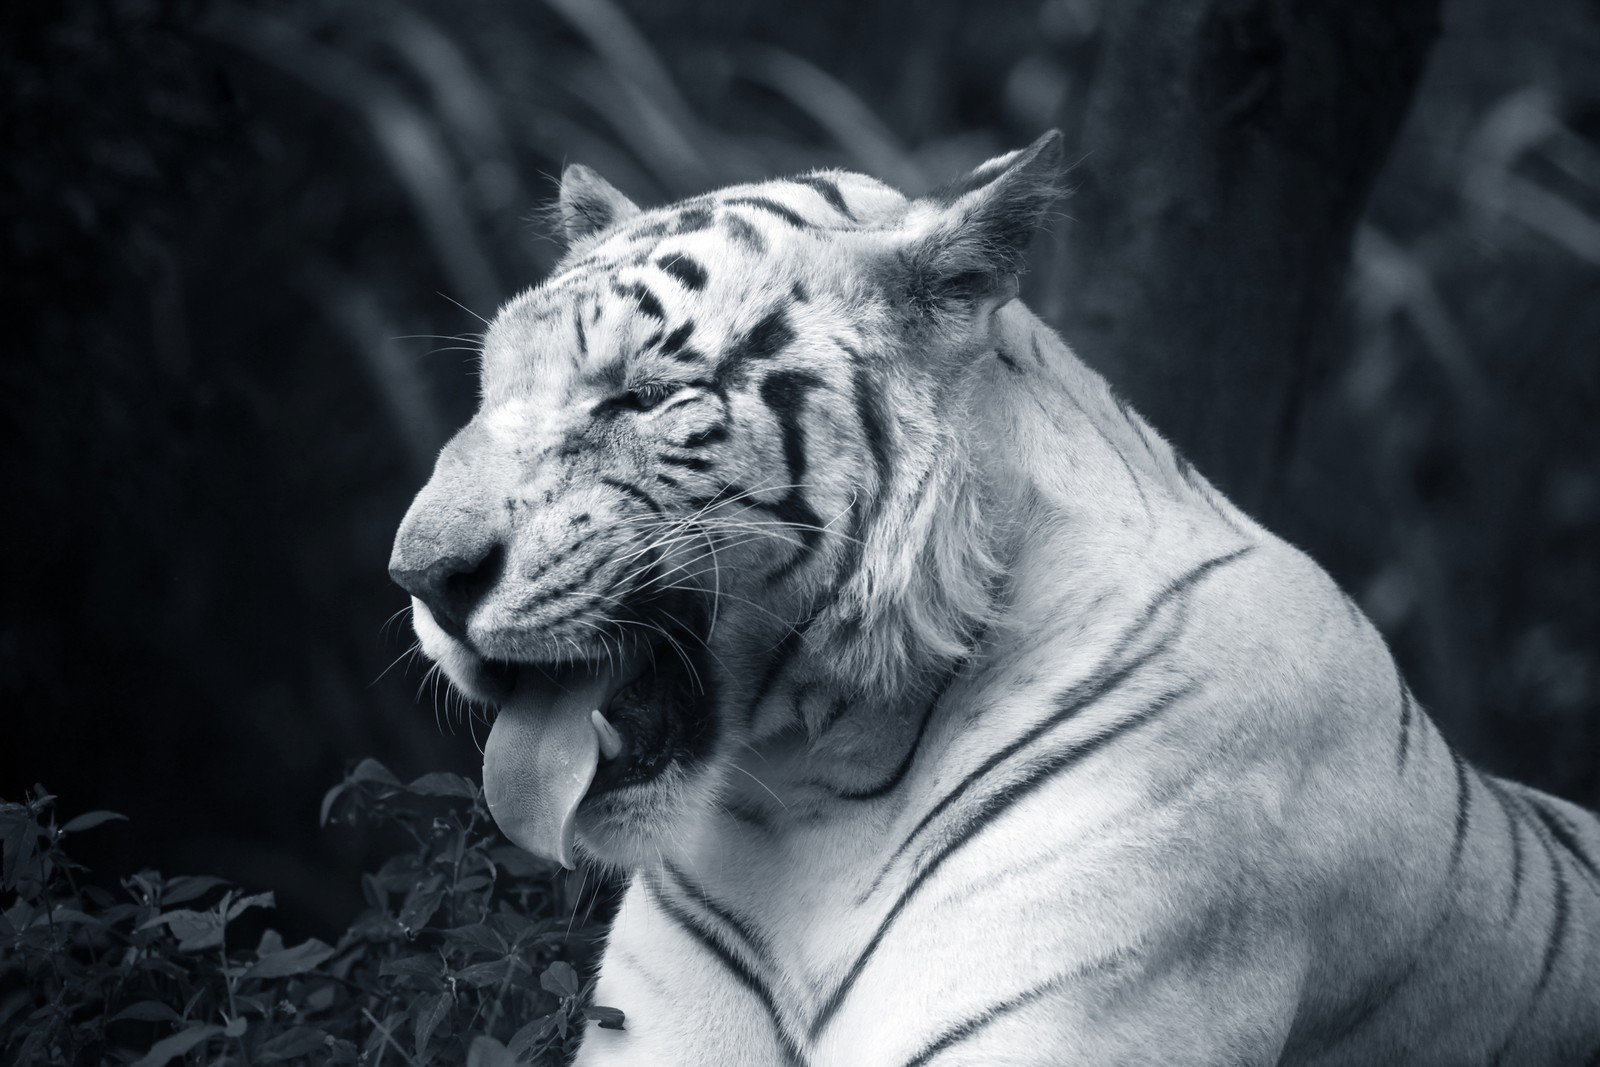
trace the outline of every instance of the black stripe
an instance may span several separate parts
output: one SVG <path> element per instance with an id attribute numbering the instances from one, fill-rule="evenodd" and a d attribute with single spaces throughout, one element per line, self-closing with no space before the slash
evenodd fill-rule
<path id="1" fill-rule="evenodd" d="M 758 965 L 769 970 L 776 970 L 773 953 L 769 941 L 761 932 L 753 928 L 748 920 L 737 914 L 710 895 L 705 888 L 691 879 L 675 865 L 668 860 L 664 866 L 683 894 L 691 899 L 697 900 L 743 941 L 746 949 L 754 958 Z"/>
<path id="2" fill-rule="evenodd" d="M 853 381 L 857 414 L 866 443 L 873 458 L 877 476 L 876 499 L 884 496 L 893 476 L 893 459 L 886 429 L 888 418 L 885 412 L 882 392 L 868 371 L 858 361 L 853 373 Z M 844 350 L 855 356 L 848 347 Z"/>
<path id="3" fill-rule="evenodd" d="M 924 1067 L 936 1056 L 978 1034 L 994 1021 L 1031 1004 L 1070 983 L 1078 981 L 1093 973 L 1114 968 L 1117 964 L 1115 960 L 1107 960 L 1054 977 L 1006 1000 L 997 1003 L 945 1030 L 904 1063 L 904 1067 Z"/>
<path id="4" fill-rule="evenodd" d="M 659 300 L 647 286 L 639 281 L 628 285 L 613 283 L 613 291 L 620 297 L 633 300 L 641 314 L 659 320 L 665 320 L 665 312 Z"/>
<path id="5" fill-rule="evenodd" d="M 841 982 L 829 997 L 808 1029 L 808 1036 L 814 1041 L 823 1031 L 842 1005 L 890 928 L 917 892 L 948 859 L 1017 804 L 1066 770 L 1088 758 L 1132 730 L 1153 720 L 1178 700 L 1194 691 L 1196 687 L 1191 684 L 1164 694 L 1140 711 L 1116 722 L 1039 761 L 1025 775 L 986 798 L 940 846 L 905 887 Z"/>
<path id="6" fill-rule="evenodd" d="M 1555 843 L 1542 824 L 1536 821 L 1530 824 L 1548 859 L 1553 881 L 1553 911 L 1542 956 L 1539 975 L 1516 1019 L 1508 1029 L 1504 1040 L 1490 1061 L 1496 1067 L 1504 1062 L 1514 1039 L 1537 1006 L 1554 973 L 1555 964 L 1561 948 L 1567 937 L 1567 927 L 1570 916 L 1570 887 L 1555 848 Z M 1520 798 L 1519 808 L 1527 806 L 1526 798 Z"/>
<path id="7" fill-rule="evenodd" d="M 878 799 L 891 793 L 904 779 L 914 763 L 929 724 L 939 703 L 960 673 L 964 663 L 960 663 L 945 676 L 925 705 L 917 729 L 907 750 L 899 763 L 884 780 L 864 790 L 853 791 L 833 790 L 839 799 L 854 801 L 868 801 Z"/>
<path id="8" fill-rule="evenodd" d="M 765 252 L 765 242 L 758 230 L 746 220 L 737 214 L 729 213 L 723 216 L 723 221 L 733 239 L 758 255 Z"/>
<path id="9" fill-rule="evenodd" d="M 870 886 L 866 896 L 875 891 L 894 864 L 915 842 L 919 835 L 940 815 L 956 804 L 969 791 L 997 767 L 1059 725 L 1115 690 L 1135 672 L 1167 649 L 1167 643 L 1159 643 L 1140 656 L 1116 666 L 1104 665 L 1088 678 L 1069 688 L 1055 699 L 1055 711 L 987 758 L 940 798 L 922 817 L 891 854 L 879 875 Z"/>
<path id="10" fill-rule="evenodd" d="M 723 199 L 722 204 L 730 206 L 748 206 L 774 215 L 793 227 L 804 229 L 809 228 L 811 224 L 790 208 L 766 197 L 743 196 Z"/>
<path id="11" fill-rule="evenodd" d="M 720 800 L 720 805 L 724 812 L 736 821 L 758 830 L 770 836 L 774 831 L 774 827 L 765 811 L 747 804 L 737 797 L 729 796 Z"/>
<path id="12" fill-rule="evenodd" d="M 888 492 L 893 476 L 893 459 L 886 429 L 888 418 L 884 411 L 882 394 L 857 351 L 836 338 L 835 342 L 853 361 L 853 397 L 863 437 L 873 458 L 876 474 L 876 484 L 863 507 L 859 497 L 853 502 L 850 540 L 846 542 L 839 566 L 830 588 L 816 606 L 820 612 L 833 605 L 859 570 L 864 558 L 866 541 L 888 498 Z"/>
<path id="13" fill-rule="evenodd" d="M 794 183 L 810 187 L 821 195 L 831 207 L 851 221 L 856 221 L 856 217 L 847 204 L 838 185 L 830 179 L 817 175 L 806 175 L 790 179 Z"/>
<path id="14" fill-rule="evenodd" d="M 685 438 L 680 447 L 685 448 L 698 448 L 712 443 L 716 443 L 726 440 L 728 436 L 726 423 L 717 423 L 710 427 L 691 434 Z"/>
<path id="15" fill-rule="evenodd" d="M 969 193 L 986 186 L 1007 172 L 1007 165 L 998 161 L 992 161 L 982 165 L 960 178 L 948 183 L 930 194 L 930 198 L 943 202 L 950 203 Z"/>
<path id="16" fill-rule="evenodd" d="M 1458 870 L 1463 852 L 1467 830 L 1470 822 L 1471 798 L 1471 790 L 1465 762 L 1457 751 L 1451 749 L 1456 778 L 1457 794 L 1454 833 L 1450 852 L 1449 869 L 1452 876 Z"/>
<path id="17" fill-rule="evenodd" d="M 794 524 L 791 528 L 801 538 L 797 553 L 766 576 L 768 584 L 781 581 L 810 558 L 821 538 L 821 519 L 808 503 L 802 489 L 808 468 L 805 431 L 800 422 L 800 410 L 808 393 L 822 384 L 821 379 L 807 371 L 781 370 L 768 375 L 762 382 L 759 394 L 779 422 L 790 487 L 778 502 L 763 505 L 782 521 Z"/>
<path id="18" fill-rule="evenodd" d="M 750 497 L 751 491 L 738 483 L 727 482 L 711 496 L 695 496 L 686 501 L 686 506 L 696 512 L 706 512 L 723 503 L 733 500 L 738 500 L 742 502 Z"/>
<path id="19" fill-rule="evenodd" d="M 1516 914 L 1519 906 L 1525 875 L 1523 832 L 1520 810 L 1516 808 L 1500 783 L 1493 776 L 1480 775 L 1482 781 L 1495 798 L 1508 823 L 1508 833 L 1511 839 L 1512 849 L 1511 897 L 1508 909 L 1508 920 Z"/>
<path id="20" fill-rule="evenodd" d="M 654 476 L 657 481 L 671 488 L 677 488 L 681 485 L 677 480 L 663 473 L 657 472 Z"/>
<path id="21" fill-rule="evenodd" d="M 1529 1003 L 1523 1014 L 1524 1018 L 1544 991 L 1553 975 L 1555 964 L 1562 946 L 1566 941 L 1570 902 L 1570 888 L 1565 872 L 1558 863 L 1554 851 L 1549 849 L 1555 886 L 1554 911 L 1542 960 L 1539 978 L 1530 997 Z"/>
<path id="22" fill-rule="evenodd" d="M 768 375 L 762 382 L 760 388 L 761 399 L 772 412 L 780 427 L 789 483 L 799 485 L 807 474 L 806 435 L 800 420 L 801 410 L 810 391 L 822 386 L 822 380 L 808 371 L 796 370 L 780 370 Z"/>
<path id="23" fill-rule="evenodd" d="M 1404 769 L 1408 759 L 1413 713 L 1413 701 L 1408 688 L 1401 678 L 1400 683 L 1401 714 L 1400 719 L 1400 734 L 1397 755 L 1397 772 Z"/>
<path id="24" fill-rule="evenodd" d="M 696 328 L 693 319 L 686 321 L 666 335 L 660 343 L 660 351 L 664 354 L 676 357 Z"/>
<path id="25" fill-rule="evenodd" d="M 1206 560 L 1164 586 L 1149 603 L 1139 617 L 1125 632 L 1118 645 L 1118 652 L 1123 651 L 1153 619 L 1156 613 L 1169 602 L 1186 593 L 1216 569 L 1237 561 L 1255 550 L 1256 545 L 1250 544 L 1232 552 Z"/>
<path id="26" fill-rule="evenodd" d="M 560 550 L 523 576 L 523 580 L 529 582 L 535 581 L 549 571 L 573 555 L 582 545 L 581 540 Z"/>
<path id="27" fill-rule="evenodd" d="M 664 219 L 660 219 L 645 224 L 637 225 L 629 231 L 630 238 L 637 240 L 656 238 L 666 235 L 671 229 L 671 221 Z"/>
<path id="28" fill-rule="evenodd" d="M 778 1043 L 785 1056 L 785 1063 L 797 1067 L 804 1063 L 800 1048 L 783 1025 L 774 996 L 769 988 L 739 957 L 729 950 L 695 917 L 668 897 L 661 889 L 647 880 L 644 884 L 662 911 L 713 957 L 759 1001 L 766 1012 Z"/>
<path id="29" fill-rule="evenodd" d="M 1192 463 L 1184 453 L 1176 446 L 1169 443 L 1175 468 L 1180 478 L 1189 488 L 1200 491 L 1201 487 L 1197 481 L 1197 474 Z"/>
<path id="30" fill-rule="evenodd" d="M 639 502 L 658 515 L 662 515 L 662 508 L 652 497 L 641 488 L 608 476 L 602 476 L 600 480 L 602 484 L 606 485 Z"/>
<path id="31" fill-rule="evenodd" d="M 753 692 L 750 706 L 752 719 L 759 706 L 769 694 L 789 662 L 799 651 L 803 643 L 805 630 L 809 627 L 809 622 L 804 622 L 790 630 L 776 646 L 773 659 L 769 660 Z"/>
<path id="32" fill-rule="evenodd" d="M 1444 924 L 1436 921 L 1400 970 L 1381 976 L 1377 984 L 1366 989 L 1348 1005 L 1341 1007 L 1335 1016 L 1320 1023 L 1317 1032 L 1327 1035 L 1314 1041 L 1307 1039 L 1305 1043 L 1319 1045 L 1324 1052 L 1346 1041 L 1372 1020 L 1381 1009 L 1391 1006 L 1397 994 L 1419 972 L 1424 950 Z"/>
<path id="33" fill-rule="evenodd" d="M 614 547 L 601 554 L 573 579 L 562 586 L 544 593 L 528 605 L 530 609 L 552 603 L 566 596 L 583 593 L 595 595 L 595 591 L 584 588 L 600 570 L 614 557 L 616 549 Z M 561 620 L 577 613 L 579 609 L 569 609 Z M 546 627 L 552 626 L 554 622 L 545 622 Z"/>
<path id="34" fill-rule="evenodd" d="M 680 456 L 668 453 L 660 453 L 655 457 L 662 462 L 694 471 L 699 472 L 706 470 L 712 465 L 709 461 L 693 456 Z"/>
<path id="35" fill-rule="evenodd" d="M 1545 805 L 1544 798 L 1536 794 L 1524 793 L 1524 798 L 1528 806 L 1554 839 L 1569 853 L 1596 887 L 1600 889 L 1600 870 L 1583 849 L 1574 828 L 1556 812 Z"/>
<path id="36" fill-rule="evenodd" d="M 810 293 L 802 281 L 795 281 L 791 287 L 791 298 L 797 303 L 808 303 L 810 300 Z"/>
<path id="37" fill-rule="evenodd" d="M 1020 375 L 1024 373 L 1020 367 L 1005 351 L 997 349 L 996 354 L 999 361 L 1010 371 L 1015 374 Z"/>
<path id="38" fill-rule="evenodd" d="M 680 252 L 662 256 L 656 260 L 656 266 L 676 279 L 689 290 L 698 292 L 704 288 L 708 280 L 708 274 L 705 268 L 688 255 Z"/>
<path id="39" fill-rule="evenodd" d="M 767 313 L 727 349 L 719 364 L 717 375 L 719 381 L 734 372 L 744 363 L 753 360 L 768 360 L 780 354 L 796 337 L 786 311 L 787 304 L 782 304 Z"/>
<path id="40" fill-rule="evenodd" d="M 581 310 L 574 306 L 573 319 L 577 337 L 577 345 L 580 355 L 587 355 L 587 344 L 586 331 L 582 321 Z"/>
<path id="41" fill-rule="evenodd" d="M 1160 608 L 1175 597 L 1187 591 L 1215 569 L 1240 558 L 1254 549 L 1252 545 L 1231 553 L 1205 561 L 1171 582 L 1153 597 L 1139 617 L 1125 629 L 1114 648 L 1089 677 L 1069 688 L 1055 699 L 1057 711 L 984 761 L 930 809 L 895 850 L 869 888 L 867 895 L 875 891 L 894 863 L 934 819 L 958 800 L 964 792 L 1001 763 L 1058 725 L 1104 697 L 1119 686 L 1135 671 L 1168 649 L 1167 641 L 1162 641 L 1131 660 L 1122 660 L 1126 650 L 1147 628 Z"/>
<path id="42" fill-rule="evenodd" d="M 1153 514 L 1144 483 L 1118 445 L 1100 424 L 1099 420 L 1093 417 L 1072 392 L 1066 390 L 1066 395 L 1069 401 L 1081 414 L 1085 422 L 1092 428 L 1108 450 L 1118 459 L 1128 479 L 1139 496 L 1143 509 L 1148 517 Z M 1056 420 L 1057 416 L 1043 400 L 1035 397 L 1036 402 L 1051 420 Z M 1004 353 L 996 353 L 1003 359 L 1007 359 Z M 1013 369 L 1020 373 L 1020 369 L 1013 364 Z"/>
<path id="43" fill-rule="evenodd" d="M 701 205 L 683 208 L 675 218 L 674 233 L 681 234 L 699 231 L 709 228 L 715 219 L 713 213 L 708 207 Z"/>

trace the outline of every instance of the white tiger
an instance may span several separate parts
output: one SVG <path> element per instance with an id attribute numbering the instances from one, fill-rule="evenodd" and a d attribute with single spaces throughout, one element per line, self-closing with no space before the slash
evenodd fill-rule
<path id="1" fill-rule="evenodd" d="M 568 167 L 559 198 L 571 249 L 550 280 L 508 303 L 487 332 L 479 412 L 446 448 L 398 533 L 390 572 L 413 596 L 420 644 L 465 695 L 500 709 L 485 754 L 485 788 L 498 823 L 520 845 L 571 866 L 580 855 L 632 876 L 602 963 L 597 999 L 626 1010 L 627 1028 L 587 1034 L 579 1065 L 1332 1064 L 1600 1064 L 1600 828 L 1589 812 L 1466 766 L 1415 704 L 1378 633 L 1319 567 L 1226 502 L 1013 296 L 1024 245 L 1058 192 L 1059 135 L 1051 135 L 914 201 L 865 176 L 833 171 L 730 189 L 644 212 L 586 168 Z"/>

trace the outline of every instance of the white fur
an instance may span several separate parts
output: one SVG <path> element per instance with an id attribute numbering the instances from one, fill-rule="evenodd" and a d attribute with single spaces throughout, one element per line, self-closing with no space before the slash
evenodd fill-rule
<path id="1" fill-rule="evenodd" d="M 897 263 L 925 272 L 1010 260 L 995 219 L 1038 200 L 1038 146 L 979 170 L 990 181 L 958 197 L 910 203 L 868 178 L 831 173 L 856 217 L 847 223 L 808 186 L 780 182 L 717 194 L 768 197 L 819 223 L 803 232 L 762 214 L 758 257 L 718 227 L 661 240 L 708 267 L 708 288 L 666 309 L 669 323 L 691 314 L 707 352 L 729 346 L 798 283 L 809 297 L 790 306 L 795 339 L 772 364 L 819 379 L 799 419 L 808 441 L 807 499 L 826 527 L 813 560 L 777 587 L 757 580 L 799 540 L 759 508 L 729 507 L 720 535 L 683 523 L 668 538 L 684 579 L 720 596 L 711 642 L 723 695 L 718 749 L 705 767 L 668 775 L 640 795 L 607 797 L 579 823 L 588 853 L 634 874 L 611 935 L 596 998 L 627 1012 L 626 1031 L 590 1030 L 579 1065 L 805 1064 L 814 1067 L 920 1063 L 1417 1064 L 1578 1062 L 1600 1045 L 1600 895 L 1582 867 L 1521 822 L 1526 864 L 1515 912 L 1509 907 L 1511 830 L 1496 784 L 1470 770 L 1466 821 L 1458 824 L 1457 763 L 1420 709 L 1413 709 L 1400 767 L 1401 684 L 1381 637 L 1312 561 L 1257 526 L 1199 478 L 997 280 L 971 299 L 898 290 Z M 629 236 L 656 217 L 626 208 L 617 234 L 585 235 L 569 268 L 501 313 L 486 343 L 483 421 L 492 429 L 441 460 L 441 470 L 470 470 L 413 510 L 422 516 L 493 515 L 500 497 L 542 500 L 544 518 L 513 517 L 512 573 L 469 627 L 474 643 L 513 650 L 555 638 L 514 606 L 574 510 L 621 514 L 622 502 L 533 458 L 513 464 L 486 442 L 503 432 L 536 458 L 592 410 L 593 389 L 568 355 L 570 308 L 587 309 L 588 280 L 658 279 Z M 742 437 L 721 472 L 766 499 L 780 492 L 781 442 L 766 406 L 736 388 L 730 399 Z M 863 365 L 883 398 L 895 468 L 882 484 L 852 404 Z M 604 299 L 586 343 L 646 374 L 630 354 L 653 325 Z M 905 779 L 876 800 L 839 800 L 884 779 L 909 748 L 940 679 L 964 663 L 931 715 Z M 418 611 L 424 650 L 472 693 L 471 659 Z M 838 524 L 880 500 L 852 578 L 815 614 L 854 549 Z M 792 626 L 806 624 L 805 643 L 757 708 L 755 682 Z M 593 536 L 636 548 L 649 539 L 621 518 Z M 1592 816 L 1561 807 L 1591 853 L 1600 850 Z M 1546 972 L 1544 934 L 1561 916 L 1568 934 Z M 695 417 L 699 400 L 636 431 Z M 1075 694 L 1094 690 L 1074 715 L 1054 720 Z M 625 467 L 634 447 L 619 437 L 611 456 Z M 1032 742 L 999 759 L 1017 739 L 1052 721 Z M 733 966 L 683 924 L 702 926 Z M 608 195 L 583 176 L 584 203 Z"/>

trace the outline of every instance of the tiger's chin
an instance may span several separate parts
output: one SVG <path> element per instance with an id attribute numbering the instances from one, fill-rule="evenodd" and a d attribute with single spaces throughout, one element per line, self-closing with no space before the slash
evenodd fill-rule
<path id="1" fill-rule="evenodd" d="M 488 656 L 441 630 L 418 604 L 417 627 L 425 651 L 465 695 L 496 710 L 484 753 L 484 791 L 491 813 L 504 833 L 519 847 L 572 868 L 579 852 L 602 864 L 629 868 L 656 854 L 659 842 L 674 837 L 714 802 L 707 772 L 716 734 L 712 682 L 703 636 L 675 622 L 681 633 L 656 626 L 661 638 L 595 648 L 575 647 L 578 656 L 557 660 L 522 653 L 530 643 L 492 637 L 476 642 Z"/>
<path id="2" fill-rule="evenodd" d="M 649 782 L 589 796 L 579 808 L 577 826 L 578 849 L 591 863 L 625 872 L 658 863 L 664 843 L 682 841 L 715 808 L 716 788 L 709 763 L 675 763 Z"/>

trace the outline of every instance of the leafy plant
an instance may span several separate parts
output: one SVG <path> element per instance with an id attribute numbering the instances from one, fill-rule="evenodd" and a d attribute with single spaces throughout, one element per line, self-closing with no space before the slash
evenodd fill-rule
<path id="1" fill-rule="evenodd" d="M 274 907 L 273 893 L 246 893 L 218 878 L 140 872 L 121 881 L 121 894 L 84 882 L 85 869 L 65 851 L 71 837 L 123 816 L 99 810 L 57 823 L 56 797 L 37 785 L 22 803 L 0 802 L 0 905 L 0 1061 L 24 1065 L 112 1063 L 152 1067 L 170 1063 L 269 1064 L 549 1064 L 563 1062 L 587 1020 L 620 1029 L 623 1012 L 591 1004 L 593 981 L 582 981 L 577 970 L 595 931 L 565 899 L 555 868 L 503 843 L 494 830 L 479 786 L 456 774 L 433 773 L 404 784 L 380 763 L 367 759 L 325 796 L 322 821 L 398 829 L 403 847 L 362 880 L 366 906 L 334 945 L 313 938 L 291 946 L 270 927 L 249 948 L 241 943 L 256 911 Z"/>

